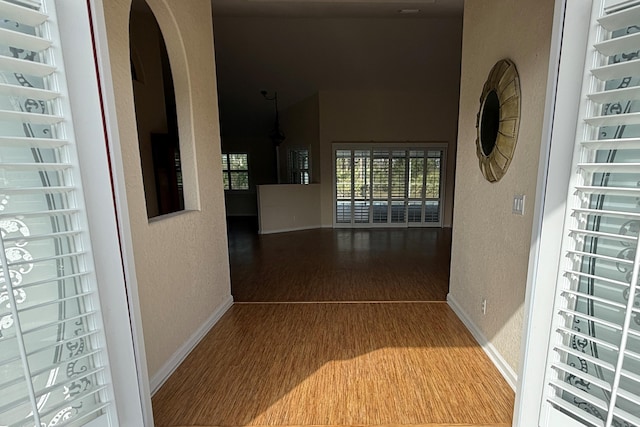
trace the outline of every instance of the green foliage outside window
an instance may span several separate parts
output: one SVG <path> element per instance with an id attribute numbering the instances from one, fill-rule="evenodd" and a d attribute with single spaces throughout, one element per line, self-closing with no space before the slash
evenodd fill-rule
<path id="1" fill-rule="evenodd" d="M 224 153 L 222 155 L 223 185 L 225 190 L 249 190 L 248 154 L 244 153 L 234 153 L 230 154 Z"/>

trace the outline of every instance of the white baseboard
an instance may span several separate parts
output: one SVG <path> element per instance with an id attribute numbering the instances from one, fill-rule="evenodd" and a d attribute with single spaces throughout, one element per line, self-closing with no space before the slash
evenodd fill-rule
<path id="1" fill-rule="evenodd" d="M 170 358 L 154 376 L 150 380 L 151 397 L 153 396 L 170 376 L 178 367 L 195 347 L 209 331 L 228 310 L 233 304 L 233 298 L 230 294 L 225 300 L 212 314 L 191 336 Z"/>
<path id="2" fill-rule="evenodd" d="M 494 346 L 490 343 L 477 326 L 452 296 L 448 293 L 447 298 L 448 304 L 471 333 L 491 360 L 507 382 L 515 392 L 517 385 L 517 374 L 506 361 Z"/>
<path id="3" fill-rule="evenodd" d="M 259 234 L 265 235 L 268 234 L 283 233 L 285 232 L 300 231 L 320 228 L 320 225 L 315 225 L 313 226 L 308 226 L 289 228 L 281 229 L 269 230 L 267 231 L 259 230 Z"/>

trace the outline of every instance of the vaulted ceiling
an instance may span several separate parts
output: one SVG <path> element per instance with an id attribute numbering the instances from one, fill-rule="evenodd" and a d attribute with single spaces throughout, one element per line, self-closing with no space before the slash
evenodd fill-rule
<path id="1" fill-rule="evenodd" d="M 270 126 L 273 115 L 273 105 L 262 98 L 260 91 L 278 92 L 280 111 L 321 90 L 353 90 L 428 91 L 431 86 L 444 83 L 451 87 L 449 79 L 458 77 L 460 62 L 463 0 L 424 0 L 402 1 L 376 0 L 279 0 L 212 0 L 219 101 L 223 133 L 253 132 L 252 126 Z M 402 9 L 419 10 L 415 13 L 398 13 Z"/>

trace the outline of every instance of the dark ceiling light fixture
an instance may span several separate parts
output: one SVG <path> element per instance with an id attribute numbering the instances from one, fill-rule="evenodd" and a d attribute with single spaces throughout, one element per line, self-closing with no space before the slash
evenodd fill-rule
<path id="1" fill-rule="evenodd" d="M 269 135 L 274 145 L 277 147 L 282 144 L 286 137 L 284 133 L 280 127 L 279 121 L 278 98 L 278 93 L 275 91 L 273 96 L 269 96 L 267 90 L 262 90 L 261 93 L 264 98 L 269 101 L 273 101 L 275 105 L 275 115 L 274 126 Z"/>

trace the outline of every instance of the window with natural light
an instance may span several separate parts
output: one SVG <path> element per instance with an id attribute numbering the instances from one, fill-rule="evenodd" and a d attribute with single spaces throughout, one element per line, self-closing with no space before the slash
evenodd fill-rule
<path id="1" fill-rule="evenodd" d="M 358 148 L 340 148 L 335 150 L 335 226 L 348 225 L 384 226 L 388 224 L 410 226 L 440 226 L 442 219 L 443 195 L 442 184 L 444 161 L 444 147 L 387 148 L 358 146 Z"/>
<path id="2" fill-rule="evenodd" d="M 310 184 L 310 168 L 309 149 L 290 149 L 288 153 L 288 162 L 287 167 L 288 171 L 289 183 L 294 184 Z"/>
<path id="3" fill-rule="evenodd" d="M 248 153 L 222 153 L 222 160 L 223 182 L 225 190 L 249 190 Z"/>

